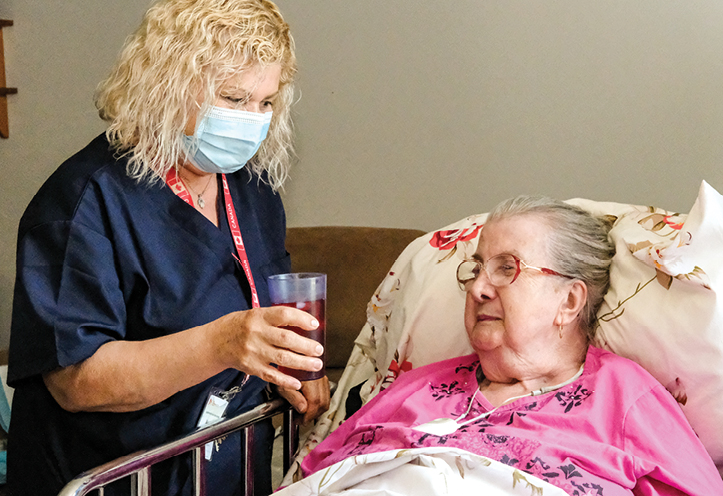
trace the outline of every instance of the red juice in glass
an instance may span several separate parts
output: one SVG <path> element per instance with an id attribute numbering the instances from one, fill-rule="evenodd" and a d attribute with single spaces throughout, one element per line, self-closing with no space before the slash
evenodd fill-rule
<path id="1" fill-rule="evenodd" d="M 320 343 L 324 346 L 324 352 L 320 358 L 325 365 L 326 336 L 325 321 L 325 298 L 312 301 L 307 301 L 295 303 L 283 303 L 274 306 L 286 306 L 302 310 L 314 316 L 319 322 L 318 328 L 314 330 L 305 330 L 301 328 L 293 326 L 284 326 L 285 329 L 289 329 L 300 335 L 314 340 Z M 302 381 L 315 380 L 325 376 L 325 367 L 318 371 L 314 372 L 305 371 L 279 366 L 279 370 Z"/>
<path id="2" fill-rule="evenodd" d="M 326 347 L 325 337 L 326 333 L 325 307 L 326 301 L 326 275 L 319 273 L 291 273 L 273 275 L 268 278 L 269 293 L 272 305 L 277 306 L 286 306 L 300 309 L 314 316 L 319 321 L 319 328 L 310 331 L 291 326 L 283 327 L 295 332 L 300 335 L 314 340 Z M 302 381 L 313 380 L 325 377 L 325 367 L 318 371 L 309 372 L 280 366 L 279 370 Z M 325 365 L 325 351 L 321 358 Z"/>

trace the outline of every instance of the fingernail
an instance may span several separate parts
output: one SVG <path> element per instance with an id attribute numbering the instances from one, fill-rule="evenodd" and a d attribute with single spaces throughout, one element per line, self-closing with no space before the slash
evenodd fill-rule
<path id="1" fill-rule="evenodd" d="M 315 319 L 314 318 L 311 322 L 311 324 L 314 328 L 318 328 L 319 324 L 319 321 Z"/>
<path id="2" fill-rule="evenodd" d="M 323 366 L 323 362 L 321 360 L 317 360 L 316 366 L 315 369 L 316 371 L 321 370 Z"/>
<path id="3" fill-rule="evenodd" d="M 315 351 L 317 355 L 322 355 L 324 351 L 324 349 L 322 345 L 321 344 L 317 344 Z"/>

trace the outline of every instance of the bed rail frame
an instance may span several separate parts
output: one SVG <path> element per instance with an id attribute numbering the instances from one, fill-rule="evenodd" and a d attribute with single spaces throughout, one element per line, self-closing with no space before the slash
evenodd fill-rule
<path id="1" fill-rule="evenodd" d="M 293 410 L 286 400 L 279 398 L 264 403 L 249 411 L 237 416 L 197 430 L 183 437 L 151 449 L 130 454 L 80 474 L 63 488 L 58 496 L 82 496 L 95 491 L 98 496 L 104 496 L 104 486 L 119 479 L 128 478 L 131 488 L 131 494 L 135 496 L 151 496 L 151 465 L 192 451 L 194 491 L 194 496 L 206 496 L 202 461 L 204 446 L 235 431 L 241 431 L 242 452 L 245 459 L 245 472 L 242 476 L 244 495 L 249 496 L 253 494 L 253 455 L 253 431 L 255 423 L 279 415 L 283 414 L 283 465 L 284 473 L 288 470 L 298 446 L 298 425 L 295 419 Z"/>

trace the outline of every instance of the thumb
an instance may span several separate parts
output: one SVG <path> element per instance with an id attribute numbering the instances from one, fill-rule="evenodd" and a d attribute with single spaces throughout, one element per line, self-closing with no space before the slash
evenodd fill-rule
<path id="1" fill-rule="evenodd" d="M 301 413 L 305 413 L 308 407 L 307 401 L 303 394 L 298 391 L 284 388 L 279 388 L 279 392 L 294 408 L 297 412 Z"/>

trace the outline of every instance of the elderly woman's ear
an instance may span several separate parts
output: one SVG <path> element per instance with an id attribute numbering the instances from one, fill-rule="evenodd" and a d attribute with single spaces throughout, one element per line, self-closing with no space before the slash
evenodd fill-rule
<path id="1" fill-rule="evenodd" d="M 582 312 L 587 302 L 587 297 L 588 293 L 586 284 L 580 280 L 573 280 L 572 282 L 565 285 L 563 290 L 563 296 L 565 295 L 565 291 L 567 291 L 567 295 L 561 303 L 555 323 L 555 325 L 564 326 L 575 323 Z"/>

